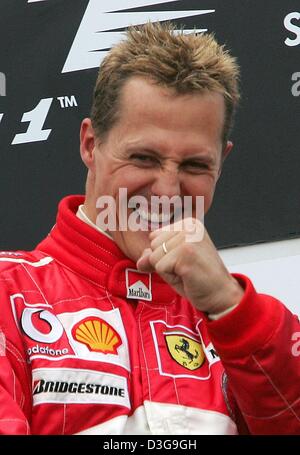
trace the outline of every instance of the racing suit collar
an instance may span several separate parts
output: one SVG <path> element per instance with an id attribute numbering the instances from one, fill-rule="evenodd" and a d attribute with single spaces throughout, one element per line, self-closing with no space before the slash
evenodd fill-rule
<path id="1" fill-rule="evenodd" d="M 49 255 L 68 268 L 98 286 L 106 288 L 107 292 L 132 301 L 145 300 L 152 304 L 171 304 L 179 297 L 174 290 L 155 273 L 142 273 L 136 270 L 136 264 L 126 256 L 112 240 L 86 223 L 76 216 L 79 205 L 84 204 L 84 195 L 66 196 L 59 205 L 56 223 L 47 237 L 36 248 Z"/>

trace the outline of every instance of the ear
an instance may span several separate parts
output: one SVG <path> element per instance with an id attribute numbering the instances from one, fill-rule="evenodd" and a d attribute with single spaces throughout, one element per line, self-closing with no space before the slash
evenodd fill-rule
<path id="1" fill-rule="evenodd" d="M 218 177 L 219 178 L 221 174 L 223 166 L 223 164 L 225 160 L 231 151 L 233 147 L 233 143 L 231 141 L 227 141 L 227 143 L 223 150 L 222 149 L 222 154 L 220 166 L 219 170 Z"/>
<path id="2" fill-rule="evenodd" d="M 82 160 L 88 169 L 91 170 L 94 166 L 95 143 L 96 141 L 94 130 L 92 126 L 91 120 L 89 118 L 85 118 L 81 123 L 80 134 L 80 152 Z"/>

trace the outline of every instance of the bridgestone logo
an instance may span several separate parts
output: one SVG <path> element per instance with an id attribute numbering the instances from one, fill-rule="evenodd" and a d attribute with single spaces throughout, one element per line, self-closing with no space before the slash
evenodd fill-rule
<path id="1" fill-rule="evenodd" d="M 102 404 L 123 406 L 129 409 L 131 408 L 130 404 L 127 379 L 123 376 L 114 374 L 85 369 L 67 368 L 40 368 L 33 370 L 33 406 L 42 405 L 47 403 L 68 404 Z"/>
<path id="2" fill-rule="evenodd" d="M 106 385 L 97 384 L 89 383 L 81 383 L 53 381 L 48 381 L 40 380 L 35 386 L 33 391 L 33 395 L 49 392 L 57 393 L 84 394 L 98 394 L 125 397 L 125 391 L 123 388 L 119 388 Z"/>

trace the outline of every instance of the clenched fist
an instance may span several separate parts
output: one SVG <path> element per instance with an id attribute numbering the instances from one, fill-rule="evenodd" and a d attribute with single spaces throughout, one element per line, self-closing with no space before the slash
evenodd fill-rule
<path id="1" fill-rule="evenodd" d="M 200 220 L 188 218 L 150 233 L 149 238 L 151 242 L 150 248 L 145 249 L 142 255 L 137 262 L 137 266 L 140 271 L 155 271 L 181 295 L 186 298 L 198 309 L 211 315 L 217 315 L 235 306 L 241 301 L 244 291 L 236 279 L 228 272 L 206 230 Z"/>

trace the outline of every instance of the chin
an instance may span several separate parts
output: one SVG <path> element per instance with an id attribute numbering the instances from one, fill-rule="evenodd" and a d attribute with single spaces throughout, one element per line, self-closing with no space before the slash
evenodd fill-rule
<path id="1" fill-rule="evenodd" d="M 123 251 L 129 258 L 135 262 L 140 258 L 145 248 L 149 248 L 150 244 L 150 242 L 148 238 L 149 233 L 145 234 L 146 235 L 141 235 L 141 233 L 132 233 L 128 239 L 123 239 L 123 245 L 120 245 L 120 247 Z M 121 247 L 124 246 L 124 248 Z"/>

